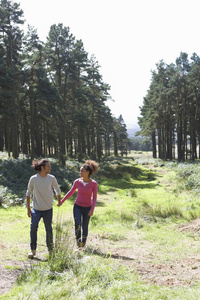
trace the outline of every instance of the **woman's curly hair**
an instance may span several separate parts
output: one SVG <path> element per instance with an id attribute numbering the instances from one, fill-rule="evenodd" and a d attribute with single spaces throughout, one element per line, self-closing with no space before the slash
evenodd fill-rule
<path id="1" fill-rule="evenodd" d="M 99 167 L 97 162 L 93 160 L 87 160 L 83 165 L 82 167 L 87 171 L 89 171 L 89 176 L 90 176 L 95 173 L 97 172 L 98 168 Z"/>

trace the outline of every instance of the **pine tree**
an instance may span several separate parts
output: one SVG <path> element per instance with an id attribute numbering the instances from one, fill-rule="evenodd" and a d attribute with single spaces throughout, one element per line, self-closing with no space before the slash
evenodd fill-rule
<path id="1" fill-rule="evenodd" d="M 2 104 L 4 112 L 4 118 L 6 118 L 6 122 L 4 122 L 4 129 L 5 145 L 9 155 L 10 155 L 12 151 L 13 157 L 17 158 L 19 154 L 19 142 L 18 113 L 18 94 L 21 85 L 21 81 L 20 54 L 22 50 L 22 32 L 19 27 L 19 25 L 24 23 L 23 18 L 23 11 L 20 9 L 19 4 L 6 0 L 2 0 L 0 3 L 0 37 L 1 53 L 4 58 L 1 62 L 1 70 L 3 73 L 5 80 L 1 84 L 1 88 L 2 92 L 1 94 L 3 99 Z"/>

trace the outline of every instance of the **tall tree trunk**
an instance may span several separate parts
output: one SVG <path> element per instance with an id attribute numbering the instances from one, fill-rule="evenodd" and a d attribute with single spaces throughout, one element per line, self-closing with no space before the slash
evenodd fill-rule
<path id="1" fill-rule="evenodd" d="M 153 158 L 157 158 L 157 154 L 156 143 L 156 136 L 155 131 L 156 130 L 152 131 L 151 140 L 152 138 L 152 144 L 153 154 Z"/>
<path id="2" fill-rule="evenodd" d="M 117 135 L 115 131 L 114 132 L 114 137 L 113 135 L 114 139 L 114 155 L 117 156 L 118 156 L 118 144 Z"/>
<path id="3" fill-rule="evenodd" d="M 98 112 L 97 128 L 97 154 L 98 160 L 100 163 L 101 155 L 102 148 L 101 145 L 101 140 L 100 125 L 100 118 L 99 120 L 100 116 L 100 113 Z"/>

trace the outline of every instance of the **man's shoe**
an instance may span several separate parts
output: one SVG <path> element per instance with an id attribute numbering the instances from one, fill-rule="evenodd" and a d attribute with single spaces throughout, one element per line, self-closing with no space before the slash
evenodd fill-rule
<path id="1" fill-rule="evenodd" d="M 86 247 L 86 242 L 81 242 L 81 246 L 79 247 L 84 248 Z"/>
<path id="2" fill-rule="evenodd" d="M 36 250 L 30 250 L 30 252 L 28 254 L 28 258 L 33 258 L 36 254 Z"/>

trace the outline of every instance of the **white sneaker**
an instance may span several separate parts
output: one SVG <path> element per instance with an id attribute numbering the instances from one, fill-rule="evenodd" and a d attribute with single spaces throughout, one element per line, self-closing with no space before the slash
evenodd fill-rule
<path id="1" fill-rule="evenodd" d="M 30 250 L 30 252 L 28 254 L 28 258 L 33 258 L 36 254 L 36 250 Z"/>

